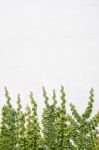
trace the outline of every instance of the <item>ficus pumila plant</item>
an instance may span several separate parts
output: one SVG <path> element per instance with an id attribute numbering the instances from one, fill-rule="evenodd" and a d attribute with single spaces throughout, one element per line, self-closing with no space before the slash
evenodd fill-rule
<path id="1" fill-rule="evenodd" d="M 11 103 L 11 98 L 7 89 L 7 87 L 5 87 L 5 95 L 6 101 L 2 108 L 1 112 L 0 129 L 0 150 L 99 150 L 99 112 L 96 113 L 93 117 L 91 116 L 93 107 L 94 99 L 94 90 L 92 89 L 90 90 L 89 95 L 89 99 L 88 104 L 84 112 L 81 114 L 78 112 L 74 104 L 70 104 L 71 113 L 67 113 L 66 104 L 67 100 L 65 91 L 63 86 L 61 86 L 60 93 L 60 105 L 58 102 L 55 89 L 54 91 L 53 89 L 52 97 L 50 99 L 47 95 L 47 93 L 45 87 L 41 88 L 43 89 L 44 107 L 42 115 L 41 122 L 40 123 L 38 118 L 37 111 L 37 105 L 33 92 L 30 92 L 29 97 L 30 103 L 29 105 L 27 104 L 24 111 L 23 112 L 21 101 L 20 94 L 18 94 L 17 99 L 17 106 L 15 109 Z"/>

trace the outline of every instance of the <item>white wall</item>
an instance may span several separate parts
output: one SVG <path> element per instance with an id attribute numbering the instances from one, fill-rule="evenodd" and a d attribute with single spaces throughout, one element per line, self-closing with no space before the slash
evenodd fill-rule
<path id="1" fill-rule="evenodd" d="M 30 90 L 33 90 L 38 104 L 39 109 L 38 111 L 40 115 L 43 106 L 42 99 L 42 85 L 45 85 L 49 95 L 54 87 L 57 91 L 60 89 L 60 85 L 63 84 L 67 92 L 68 103 L 73 102 L 78 108 L 79 112 L 83 112 L 88 100 L 88 93 L 91 87 L 93 87 L 95 91 L 95 95 L 94 112 L 98 111 L 99 105 L 99 1 L 97 0 L 48 0 L 50 1 L 44 0 L 19 0 L 15 1 L 11 0 L 1 0 L 0 3 L 0 98 L 1 107 L 4 102 L 4 98 L 3 94 L 5 85 L 8 87 L 9 91 L 12 96 L 12 102 L 14 105 L 16 100 L 15 97 L 18 92 L 21 92 L 23 105 L 28 101 L 28 94 Z"/>

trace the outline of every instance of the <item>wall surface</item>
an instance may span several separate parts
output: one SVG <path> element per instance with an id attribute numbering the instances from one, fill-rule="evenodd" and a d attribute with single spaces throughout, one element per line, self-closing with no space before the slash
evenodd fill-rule
<path id="1" fill-rule="evenodd" d="M 0 3 L 0 103 L 1 107 L 5 101 L 3 96 L 4 90 L 4 86 L 6 85 L 12 97 L 12 102 L 15 106 L 16 99 L 16 95 L 19 91 L 22 96 L 22 101 L 23 105 L 29 102 L 28 95 L 29 91 L 33 91 L 37 100 L 38 105 L 39 109 L 38 111 L 39 115 L 41 114 L 43 105 L 42 94 L 42 87 L 44 84 L 50 96 L 52 88 L 56 88 L 59 97 L 59 93 L 60 85 L 63 84 L 65 88 L 67 95 L 67 103 L 73 102 L 77 106 L 78 110 L 82 113 L 87 103 L 88 99 L 88 93 L 91 87 L 93 87 L 95 91 L 95 95 L 94 112 L 98 111 L 99 103 L 99 0 L 45 0 L 19 0 L 15 1 L 11 0 L 1 0 Z"/>

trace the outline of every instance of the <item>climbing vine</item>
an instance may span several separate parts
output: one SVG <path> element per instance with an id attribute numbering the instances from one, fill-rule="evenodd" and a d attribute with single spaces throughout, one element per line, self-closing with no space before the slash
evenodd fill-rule
<path id="1" fill-rule="evenodd" d="M 92 118 L 91 116 L 93 107 L 94 99 L 94 90 L 92 89 L 90 90 L 88 104 L 83 113 L 81 114 L 78 112 L 75 105 L 71 103 L 70 105 L 71 113 L 69 114 L 67 113 L 66 104 L 67 100 L 65 91 L 63 86 L 61 86 L 60 93 L 60 104 L 59 106 L 56 94 L 56 91 L 54 90 L 51 98 L 49 98 L 45 89 L 45 87 L 43 87 L 44 108 L 43 111 L 42 115 L 41 122 L 39 122 L 37 112 L 37 104 L 33 92 L 30 92 L 29 96 L 30 104 L 30 105 L 27 104 L 24 111 L 23 112 L 21 101 L 20 94 L 18 94 L 16 102 L 17 102 L 17 106 L 15 109 L 11 103 L 11 98 L 8 91 L 6 87 L 5 88 L 5 97 L 6 101 L 2 108 L 1 112 L 0 129 L 0 150 L 99 150 L 99 112 L 97 112 Z"/>

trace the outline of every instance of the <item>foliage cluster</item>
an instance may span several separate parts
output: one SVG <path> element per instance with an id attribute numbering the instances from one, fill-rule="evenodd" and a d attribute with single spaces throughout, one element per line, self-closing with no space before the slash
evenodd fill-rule
<path id="1" fill-rule="evenodd" d="M 25 111 L 22 111 L 22 108 L 20 95 L 18 95 L 17 100 L 17 107 L 16 109 L 12 107 L 11 100 L 7 88 L 5 88 L 5 92 L 6 102 L 2 109 L 2 116 L 0 124 L 0 150 L 99 150 L 99 133 L 98 129 L 99 123 L 99 111 L 95 116 L 91 117 L 94 99 L 94 93 L 93 89 L 90 90 L 89 101 L 84 113 L 81 115 L 77 112 L 76 107 L 72 104 L 70 104 L 71 112 L 70 114 L 67 113 L 66 106 L 66 96 L 63 85 L 62 87 L 61 85 L 60 96 L 60 105 L 57 105 L 57 100 L 55 90 L 53 90 L 52 101 L 52 103 L 50 103 L 45 89 L 43 86 L 43 94 L 45 106 L 44 107 L 42 117 L 42 124 L 41 126 L 38 120 L 37 109 L 37 105 L 32 92 L 30 92 L 29 99 L 30 97 L 31 106 L 27 105 Z"/>

